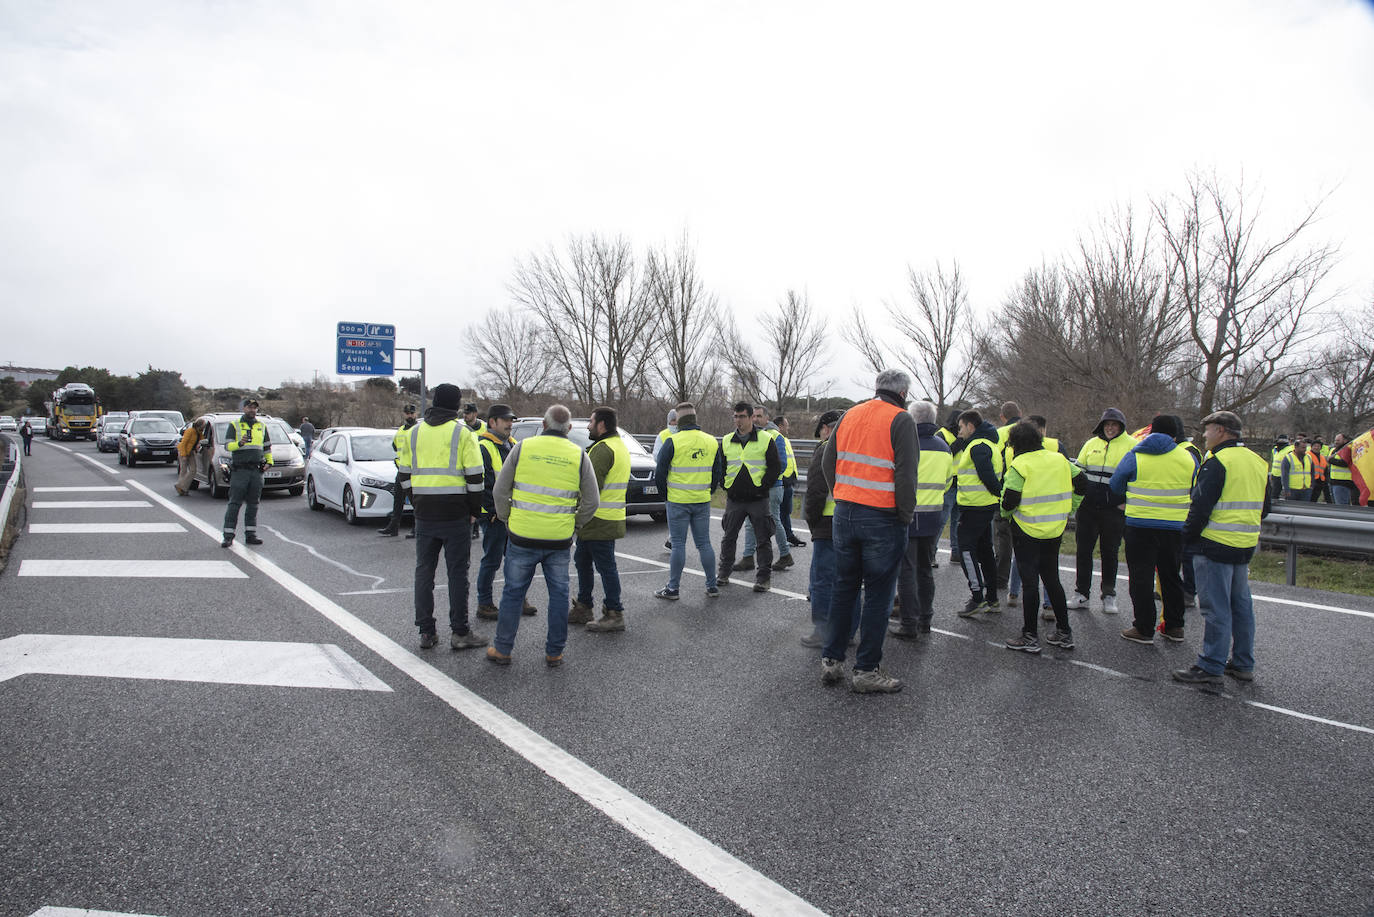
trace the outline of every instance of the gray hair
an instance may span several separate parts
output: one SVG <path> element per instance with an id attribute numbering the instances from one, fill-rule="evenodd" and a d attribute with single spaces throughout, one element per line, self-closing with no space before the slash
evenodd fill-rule
<path id="1" fill-rule="evenodd" d="M 897 393 L 905 393 L 909 391 L 911 383 L 909 375 L 904 371 L 896 369 L 888 369 L 879 373 L 875 382 L 875 389 L 885 390 Z"/>
<path id="2" fill-rule="evenodd" d="M 557 432 L 568 433 L 571 428 L 571 413 L 567 407 L 560 404 L 554 404 L 547 409 L 543 419 L 545 428 Z"/>
<path id="3" fill-rule="evenodd" d="M 932 424 L 936 423 L 936 407 L 928 401 L 917 401 L 910 406 L 909 412 L 915 422 L 919 424 L 923 423 Z"/>

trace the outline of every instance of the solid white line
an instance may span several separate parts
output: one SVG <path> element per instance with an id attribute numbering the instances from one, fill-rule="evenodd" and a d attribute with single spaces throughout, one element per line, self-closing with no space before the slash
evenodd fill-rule
<path id="1" fill-rule="evenodd" d="M 45 906 L 32 914 L 30 917 L 154 917 L 154 915 L 135 914 L 120 912 L 49 906 Z"/>
<path id="2" fill-rule="evenodd" d="M 53 442 L 48 442 L 47 445 L 65 452 L 74 452 L 70 447 L 63 446 Z"/>
<path id="3" fill-rule="evenodd" d="M 264 557 L 234 543 L 232 551 L 477 725 L 634 835 L 751 914 L 784 917 L 824 913 L 700 835 L 655 808 L 441 672 Z M 222 533 L 135 480 L 130 483 L 195 528 L 217 541 Z"/>
<path id="4" fill-rule="evenodd" d="M 89 463 L 101 470 L 112 475 L 118 476 L 120 472 L 117 467 L 108 465 L 92 457 L 79 453 L 73 453 L 74 457 Z"/>
<path id="5" fill-rule="evenodd" d="M 972 640 L 971 636 L 959 633 L 932 627 L 932 632 L 961 639 Z"/>
<path id="6" fill-rule="evenodd" d="M 1289 709 L 1253 701 L 1242 701 L 1247 705 L 1310 721 L 1368 734 L 1374 734 L 1374 729 L 1316 716 Z"/>
<path id="7" fill-rule="evenodd" d="M 382 595 L 395 594 L 408 594 L 414 591 L 411 587 L 405 588 L 396 588 L 348 591 L 335 593 L 340 596 Z M 634 570 L 628 571 L 621 570 L 617 573 L 621 577 L 638 574 L 651 573 L 658 573 L 658 570 Z M 505 581 L 500 577 L 496 577 L 493 581 L 493 587 L 501 584 Z M 435 583 L 435 589 L 447 589 L 447 583 Z M 533 579 L 542 579 L 542 573 L 533 574 Z"/>
<path id="8" fill-rule="evenodd" d="M 1128 673 L 1124 673 L 1104 666 L 1079 660 L 1067 660 L 1070 664 L 1106 674 L 1111 676 L 1127 678 L 1131 677 Z"/>
<path id="9" fill-rule="evenodd" d="M 162 523 L 31 523 L 28 528 L 30 534 L 140 534 L 179 533 L 187 531 L 179 522 Z"/>
<path id="10" fill-rule="evenodd" d="M 107 508 L 148 508 L 152 505 L 145 501 L 92 501 L 70 500 L 68 501 L 36 501 L 32 504 L 32 508 L 53 509 L 84 509 Z"/>
<path id="11" fill-rule="evenodd" d="M 52 492 L 126 492 L 128 488 L 120 485 L 113 485 L 109 486 L 43 486 L 32 488 L 35 493 Z"/>
<path id="12" fill-rule="evenodd" d="M 191 560 L 117 560 L 65 559 L 61 560 L 23 560 L 17 575 L 21 577 L 80 577 L 113 578 L 248 578 L 246 574 L 229 561 Z"/>

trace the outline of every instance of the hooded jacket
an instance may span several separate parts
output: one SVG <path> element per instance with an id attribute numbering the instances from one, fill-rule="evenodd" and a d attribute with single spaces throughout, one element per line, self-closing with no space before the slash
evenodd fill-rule
<path id="1" fill-rule="evenodd" d="M 1102 440 L 1105 444 L 1123 436 L 1127 436 L 1125 415 L 1116 408 L 1108 408 L 1103 413 L 1099 422 L 1095 427 L 1084 448 L 1094 439 Z M 1087 484 L 1087 493 L 1082 505 L 1094 508 L 1105 508 L 1109 507 L 1120 509 L 1124 503 L 1124 497 L 1119 499 L 1115 498 L 1108 483 L 1100 483 L 1090 479 Z M 1121 432 L 1110 441 L 1104 435 L 1105 423 L 1115 421 L 1121 425 Z M 1081 460 L 1083 450 L 1080 450 L 1079 456 Z"/>
<path id="2" fill-rule="evenodd" d="M 1149 434 L 1134 447 L 1120 462 L 1109 483 L 1109 489 L 1124 505 L 1128 482 L 1135 480 L 1138 470 L 1136 454 L 1162 455 L 1182 446 L 1178 445 L 1171 433 L 1160 432 Z M 1176 521 L 1128 516 L 1124 522 L 1128 526 L 1182 532 L 1184 525 L 1182 520 Z M 1196 458 L 1191 451 L 1184 449 L 1194 460 L 1194 472 L 1196 472 Z"/>
<path id="3" fill-rule="evenodd" d="M 418 494 L 412 492 L 411 499 L 416 519 L 432 522 L 464 521 L 481 515 L 484 491 L 470 489 L 465 493 L 441 494 Z M 422 423 L 436 428 L 454 420 L 463 423 L 460 414 L 456 410 L 431 406 L 426 410 Z M 481 486 L 484 478 L 483 473 L 465 475 L 466 484 Z"/>
<path id="4" fill-rule="evenodd" d="M 908 538 L 929 537 L 938 537 L 942 530 L 942 514 L 933 512 L 914 513 L 908 529 Z M 950 453 L 950 448 L 938 434 L 938 425 L 931 423 L 917 423 L 918 440 L 923 459 L 925 453 Z"/>

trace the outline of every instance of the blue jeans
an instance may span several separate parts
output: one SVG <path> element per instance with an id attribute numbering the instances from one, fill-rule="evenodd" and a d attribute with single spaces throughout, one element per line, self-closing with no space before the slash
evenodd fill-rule
<path id="1" fill-rule="evenodd" d="M 593 569 L 601 576 L 604 595 L 603 608 L 613 611 L 624 611 L 621 599 L 621 587 L 616 559 L 614 540 L 585 540 L 578 537 L 574 554 L 574 563 L 578 576 L 578 601 L 587 606 L 592 606 L 595 581 Z"/>
<path id="2" fill-rule="evenodd" d="M 1352 505 L 1355 491 L 1352 483 L 1336 483 L 1334 482 L 1330 484 L 1331 498 L 1333 505 Z"/>
<path id="3" fill-rule="evenodd" d="M 503 561 L 507 543 L 507 530 L 505 525 L 495 518 L 483 516 L 479 523 L 482 537 L 481 541 L 483 552 L 479 567 L 476 584 L 477 601 L 479 605 L 488 605 L 495 604 L 493 600 L 493 586 L 495 575 L 500 569 Z"/>
<path id="4" fill-rule="evenodd" d="M 812 554 L 809 575 L 809 589 L 813 629 L 824 638 L 827 634 L 832 597 L 835 580 L 836 558 L 833 542 L 829 539 L 817 539 L 812 542 Z M 858 595 L 850 611 L 853 621 L 850 629 L 849 638 L 857 631 L 860 619 Z"/>
<path id="5" fill-rule="evenodd" d="M 682 572 L 686 562 L 686 543 L 689 530 L 699 555 L 705 575 L 707 588 L 715 588 L 717 584 L 716 557 L 710 538 L 711 504 L 707 502 L 695 503 L 678 503 L 669 501 L 666 505 L 671 543 L 670 568 L 667 588 L 671 591 L 679 591 Z"/>
<path id="6" fill-rule="evenodd" d="M 505 578 L 494 645 L 499 652 L 507 655 L 512 652 L 527 592 L 537 567 L 541 568 L 548 594 L 546 655 L 559 656 L 566 645 L 569 609 L 569 548 L 544 549 L 528 548 L 509 542 L 505 556 Z"/>
<path id="7" fill-rule="evenodd" d="M 1193 558 L 1198 600 L 1205 622 L 1202 650 L 1196 665 L 1215 675 L 1221 675 L 1229 657 L 1236 669 L 1248 671 L 1254 668 L 1253 656 L 1255 625 L 1252 597 L 1248 582 L 1248 564 L 1228 564 L 1215 561 L 1199 554 Z"/>
<path id="8" fill-rule="evenodd" d="M 951 561 L 957 559 L 959 555 L 957 532 L 959 516 L 959 507 L 957 503 L 957 488 L 951 487 L 945 492 L 941 515 L 940 534 L 944 532 L 946 524 L 949 524 L 950 554 Z"/>
<path id="9" fill-rule="evenodd" d="M 414 588 L 415 623 L 421 633 L 436 633 L 436 620 L 434 614 L 434 584 L 439 555 L 443 551 L 448 583 L 449 624 L 452 631 L 459 635 L 469 633 L 467 606 L 469 581 L 468 576 L 470 557 L 470 523 L 465 519 L 450 521 L 415 520 L 416 560 Z"/>
<path id="10" fill-rule="evenodd" d="M 870 671 L 879 667 L 902 554 L 908 541 L 907 528 L 893 512 L 844 501 L 836 504 L 832 528 L 836 562 L 835 586 L 831 599 L 827 640 L 823 653 L 824 658 L 844 661 L 851 631 L 855 605 L 862 590 L 859 634 L 860 639 L 854 667 L 856 671 Z"/>
<path id="11" fill-rule="evenodd" d="M 783 526 L 781 511 L 783 489 L 780 485 L 770 488 L 768 498 L 769 511 L 773 517 L 775 525 L 773 534 L 776 542 L 778 558 L 790 556 L 790 546 L 787 541 L 787 532 Z M 752 557 L 755 553 L 757 545 L 754 529 L 751 523 L 745 522 L 745 543 L 743 556 Z"/>

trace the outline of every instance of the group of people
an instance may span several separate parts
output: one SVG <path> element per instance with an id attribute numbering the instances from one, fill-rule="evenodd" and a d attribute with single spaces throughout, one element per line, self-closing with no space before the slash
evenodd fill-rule
<path id="1" fill-rule="evenodd" d="M 1348 452 L 1349 438 L 1343 433 L 1336 433 L 1330 445 L 1325 444 L 1320 434 L 1313 437 L 1299 431 L 1293 438 L 1283 433 L 1276 438 L 1270 453 L 1269 485 L 1272 498 L 1306 502 L 1324 502 L 1340 505 L 1350 505 L 1354 502 L 1355 490 Z"/>

